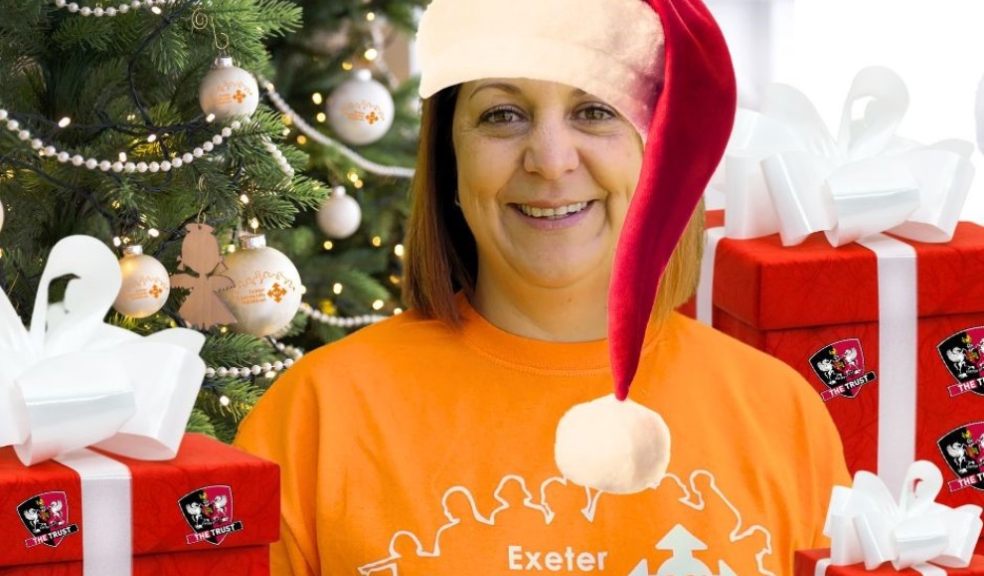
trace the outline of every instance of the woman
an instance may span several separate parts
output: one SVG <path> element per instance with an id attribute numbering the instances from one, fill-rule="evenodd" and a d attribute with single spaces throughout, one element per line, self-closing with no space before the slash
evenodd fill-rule
<path id="1" fill-rule="evenodd" d="M 422 19 L 418 36 L 424 104 L 420 150 L 407 245 L 406 295 L 411 310 L 308 355 L 271 388 L 241 427 L 238 446 L 281 463 L 283 496 L 281 541 L 272 549 L 275 574 L 394 574 L 413 575 L 541 573 L 664 574 L 790 574 L 793 550 L 823 545 L 822 527 L 831 486 L 848 480 L 836 431 L 817 396 L 790 367 L 672 311 L 694 292 L 702 234 L 701 192 L 723 150 L 734 109 L 734 81 L 724 42 L 705 8 L 696 0 L 434 0 Z M 619 400 L 633 383 L 631 401 L 611 405 L 658 413 L 673 438 L 673 455 L 625 445 L 634 432 L 608 443 L 623 418 L 609 414 L 600 432 L 575 438 L 574 467 L 588 482 L 561 471 L 554 461 L 554 427 L 568 409 L 611 391 L 613 375 Z M 657 477 L 637 474 L 656 460 Z"/>

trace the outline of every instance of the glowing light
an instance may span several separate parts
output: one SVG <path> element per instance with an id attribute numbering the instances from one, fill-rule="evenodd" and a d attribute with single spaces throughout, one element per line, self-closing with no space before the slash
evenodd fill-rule
<path id="1" fill-rule="evenodd" d="M 305 145 L 307 142 L 307 137 L 302 134 L 297 137 L 297 143 L 300 145 Z"/>
<path id="2" fill-rule="evenodd" d="M 397 244 L 394 248 L 394 254 L 399 257 L 403 257 L 404 255 L 405 250 L 403 245 L 401 244 Z"/>
<path id="3" fill-rule="evenodd" d="M 333 248 L 333 242 L 329 240 L 328 240 L 323 243 L 324 250 L 332 250 Z"/>
<path id="4" fill-rule="evenodd" d="M 319 112 L 316 116 L 316 120 L 320 123 L 324 123 L 325 122 L 327 118 L 325 113 L 323 112 Z"/>
<path id="5" fill-rule="evenodd" d="M 344 286 L 340 283 L 335 283 L 332 289 L 334 294 L 338 295 L 342 293 L 343 287 Z"/>
<path id="6" fill-rule="evenodd" d="M 245 204 L 249 204 L 249 198 L 246 194 L 242 194 L 239 198 L 240 202 L 245 205 Z"/>
<path id="7" fill-rule="evenodd" d="M 71 119 L 68 117 L 63 117 L 58 123 L 59 127 L 63 128 L 67 127 L 71 123 Z"/>
<path id="8" fill-rule="evenodd" d="M 374 236 L 371 240 L 372 245 L 375 247 L 380 247 L 382 243 L 382 240 L 380 236 Z"/>
<path id="9" fill-rule="evenodd" d="M 155 238 L 159 237 L 160 233 L 156 228 L 152 228 L 148 230 L 148 235 L 154 238 Z"/>
<path id="10" fill-rule="evenodd" d="M 374 48 L 368 48 L 364 53 L 364 58 L 369 61 L 374 61 L 378 56 L 378 51 Z"/>
<path id="11" fill-rule="evenodd" d="M 353 64 L 350 62 L 346 61 L 341 64 L 342 69 L 346 71 L 351 71 L 353 68 Z"/>
<path id="12" fill-rule="evenodd" d="M 317 92 L 316 92 L 312 94 L 312 100 L 314 104 L 319 105 L 323 103 L 323 97 L 321 93 Z"/>
<path id="13" fill-rule="evenodd" d="M 384 307 L 385 303 L 381 300 L 375 300 L 372 304 L 372 308 L 377 311 L 382 309 Z"/>

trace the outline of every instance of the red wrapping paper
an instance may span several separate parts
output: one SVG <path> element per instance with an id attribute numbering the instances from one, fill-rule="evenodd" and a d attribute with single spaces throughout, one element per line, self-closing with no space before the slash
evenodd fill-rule
<path id="1" fill-rule="evenodd" d="M 824 400 L 841 434 L 850 471 L 877 470 L 879 395 L 886 392 L 880 377 L 877 261 L 874 252 L 855 244 L 833 249 L 821 234 L 815 234 L 798 247 L 783 247 L 777 235 L 751 240 L 722 239 L 718 245 L 714 268 L 713 324 L 718 329 L 787 363 L 801 374 Z M 905 241 L 917 250 L 918 302 L 916 441 L 915 458 L 933 461 L 944 473 L 945 485 L 937 501 L 953 507 L 969 503 L 984 505 L 984 475 L 962 483 L 984 468 L 984 387 L 951 395 L 960 384 L 939 347 L 949 338 L 984 324 L 984 282 L 977 280 L 984 272 L 984 227 L 961 221 L 951 243 L 929 244 Z M 853 375 L 840 383 L 869 380 L 851 389 L 849 395 L 827 385 L 815 364 L 835 346 L 840 354 L 848 348 L 860 348 Z M 943 449 L 958 439 L 963 445 L 965 462 L 974 461 L 972 466 L 961 465 Z M 721 213 L 708 213 L 708 227 L 723 224 Z M 970 330 L 975 345 L 979 345 L 982 333 Z M 693 316 L 692 304 L 682 310 Z M 963 431 L 969 431 L 972 437 L 962 438 Z"/>
<path id="2" fill-rule="evenodd" d="M 133 564 L 133 576 L 156 576 L 160 575 L 179 576 L 230 576 L 264 576 L 269 574 L 269 545 L 264 545 L 191 552 L 145 555 L 136 557 Z M 0 567 L 0 576 L 83 576 L 82 561 L 47 563 L 43 566 L 27 565 L 7 567 Z"/>
<path id="3" fill-rule="evenodd" d="M 203 435 L 187 434 L 174 461 L 150 462 L 112 456 L 130 467 L 132 501 L 120 502 L 119 506 L 132 506 L 134 573 L 155 574 L 206 574 L 183 566 L 222 566 L 225 561 L 234 568 L 215 573 L 264 574 L 268 545 L 279 538 L 279 470 L 277 466 Z M 14 567 L 31 565 L 32 574 L 38 574 L 36 564 L 50 565 L 51 574 L 69 574 L 83 557 L 83 534 L 86 529 L 99 530 L 86 525 L 79 476 L 74 470 L 51 461 L 28 468 L 23 466 L 10 448 L 0 449 L 0 574 L 18 573 Z M 72 530 L 52 545 L 34 540 L 37 536 L 23 517 L 25 507 L 37 508 L 38 496 L 44 502 L 53 526 L 52 502 L 62 501 L 61 519 L 65 523 L 51 530 Z M 190 501 L 202 502 L 203 495 L 210 502 L 221 494 L 228 503 L 212 524 L 220 533 L 209 538 L 209 524 L 199 521 L 201 532 L 194 527 L 195 519 L 184 511 Z M 206 504 L 212 508 L 207 514 L 215 514 L 214 504 Z M 234 559 L 241 551 L 242 559 Z"/>
<path id="4" fill-rule="evenodd" d="M 919 572 L 909 569 L 901 571 L 895 571 L 889 562 L 874 571 L 867 571 L 863 564 L 858 564 L 846 566 L 829 566 L 824 576 L 842 576 L 883 575 L 898 574 L 918 576 Z M 819 560 L 829 557 L 829 549 L 799 551 L 795 552 L 794 569 L 794 576 L 816 576 L 816 565 Z M 984 556 L 974 555 L 968 568 L 945 568 L 947 576 L 977 576 L 984 575 Z"/>

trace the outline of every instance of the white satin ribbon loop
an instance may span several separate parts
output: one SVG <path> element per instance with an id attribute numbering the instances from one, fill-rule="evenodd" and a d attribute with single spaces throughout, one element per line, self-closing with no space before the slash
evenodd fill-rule
<path id="1" fill-rule="evenodd" d="M 152 460 L 171 458 L 175 455 L 206 368 L 198 355 L 205 337 L 194 330 L 170 329 L 146 338 L 102 322 L 121 286 L 121 273 L 115 256 L 103 243 L 91 237 L 75 236 L 63 239 L 52 249 L 38 288 L 30 329 L 25 329 L 6 296 L 0 292 L 0 446 L 12 445 L 23 464 L 30 465 L 93 445 L 127 456 Z M 51 281 L 68 275 L 75 277 L 67 283 L 64 302 L 49 306 L 48 297 Z"/>
<path id="2" fill-rule="evenodd" d="M 793 88 L 776 84 L 769 88 L 760 113 L 741 109 L 725 160 L 726 236 L 744 239 L 779 233 L 785 246 L 800 244 L 810 234 L 822 231 L 833 246 L 840 246 L 885 231 L 917 241 L 945 242 L 951 239 L 969 189 L 973 172 L 969 159 L 971 147 L 951 144 L 926 147 L 895 135 L 908 107 L 908 95 L 903 81 L 893 72 L 885 68 L 873 67 L 862 70 L 856 77 L 844 105 L 838 137 L 835 141 L 808 98 Z"/>
<path id="3" fill-rule="evenodd" d="M 833 492 L 824 531 L 832 540 L 830 564 L 837 566 L 863 562 L 867 570 L 873 570 L 890 561 L 896 571 L 911 568 L 925 574 L 939 574 L 938 566 L 958 568 L 968 566 L 982 528 L 981 507 L 968 505 L 955 509 L 934 502 L 944 484 L 942 474 L 936 466 L 926 461 L 917 461 L 909 467 L 900 496 L 896 501 L 883 481 L 874 475 L 863 471 L 856 474 L 852 488 L 836 487 Z"/>

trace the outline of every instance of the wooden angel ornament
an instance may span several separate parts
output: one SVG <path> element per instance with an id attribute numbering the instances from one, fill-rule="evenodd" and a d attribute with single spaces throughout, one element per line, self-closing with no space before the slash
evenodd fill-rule
<path id="1" fill-rule="evenodd" d="M 191 327 L 204 330 L 216 325 L 236 323 L 236 318 L 216 293 L 233 287 L 235 282 L 222 274 L 227 271 L 213 228 L 204 223 L 193 223 L 186 226 L 188 233 L 182 243 L 182 249 L 178 269 L 184 273 L 171 275 L 171 288 L 187 288 L 190 293 L 179 310 L 179 315 Z"/>

